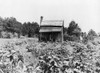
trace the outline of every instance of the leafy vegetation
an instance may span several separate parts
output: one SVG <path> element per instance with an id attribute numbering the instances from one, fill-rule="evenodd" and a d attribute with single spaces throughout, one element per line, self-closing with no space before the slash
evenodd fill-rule
<path id="1" fill-rule="evenodd" d="M 27 22 L 26 24 L 26 21 L 23 25 L 22 30 L 23 35 L 28 35 L 28 37 L 32 37 L 32 36 L 40 34 L 39 33 L 39 27 L 38 23 L 34 22 L 36 23 L 32 22 L 33 23 Z"/>
<path id="2" fill-rule="evenodd" d="M 32 37 L 34 35 L 38 35 L 39 33 L 39 27 L 38 23 L 34 22 L 30 23 L 31 22 L 26 22 L 22 24 L 22 23 L 16 20 L 16 18 L 12 17 L 8 18 L 3 18 L 5 19 L 1 18 L 0 19 L 0 27 L 1 25 L 0 30 L 2 31 L 6 31 L 7 33 L 10 32 L 13 34 L 16 33 L 14 32 L 18 33 L 19 38 L 20 36 L 21 35 L 28 35 L 28 37 Z"/>
<path id="3" fill-rule="evenodd" d="M 81 29 L 75 21 L 71 21 L 67 29 L 65 27 L 64 30 L 64 40 L 75 41 L 80 40 L 81 33 L 82 33 Z M 65 34 L 65 32 L 66 32 L 66 33 Z"/>
<path id="4" fill-rule="evenodd" d="M 76 21 L 71 21 L 68 28 L 68 34 L 70 35 L 74 35 L 78 37 L 80 36 L 81 32 L 81 27 L 80 29 L 77 23 L 74 22 Z"/>
<path id="5" fill-rule="evenodd" d="M 37 72 L 48 73 L 72 73 L 70 72 L 83 73 L 93 72 L 95 73 L 100 71 L 100 61 L 99 63 L 100 57 L 99 55 L 100 51 L 100 38 L 95 38 L 94 40 L 86 42 L 88 43 L 86 44 L 85 44 L 82 42 L 69 41 L 61 43 L 58 42 L 54 43 L 49 43 L 51 42 L 46 43 L 42 42 L 38 42 L 36 39 L 32 38 L 29 38 L 25 39 L 19 39 L 15 40 L 11 39 L 6 40 L 0 47 L 1 48 L 0 51 L 0 68 L 2 72 L 9 72 L 13 71 L 13 73 L 15 72 L 22 73 L 28 73 L 32 72 L 39 73 Z M 3 40 L 2 41 L 3 43 Z"/>

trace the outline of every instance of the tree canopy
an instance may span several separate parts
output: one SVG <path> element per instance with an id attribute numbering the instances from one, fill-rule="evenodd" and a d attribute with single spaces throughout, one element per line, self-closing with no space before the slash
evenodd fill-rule
<path id="1" fill-rule="evenodd" d="M 23 23 L 23 26 L 22 31 L 23 35 L 28 35 L 28 37 L 31 37 L 36 34 L 39 34 L 39 27 L 38 23 L 34 22 L 30 23 L 30 22 L 25 23 L 27 22 Z"/>
<path id="2" fill-rule="evenodd" d="M 30 23 L 32 22 L 26 22 L 22 24 L 22 23 L 16 20 L 17 19 L 13 17 L 9 17 L 5 18 L 0 17 L 0 28 L 1 26 L 0 30 L 3 31 L 8 31 L 14 33 L 15 32 L 19 34 L 26 35 L 28 35 L 28 37 L 31 37 L 36 34 L 39 34 L 39 27 L 38 23 L 34 22 Z"/>
<path id="3" fill-rule="evenodd" d="M 22 28 L 22 24 L 15 19 L 17 18 L 11 17 L 10 18 L 6 18 L 5 21 L 6 22 L 5 27 L 7 31 L 9 31 L 21 33 Z"/>
<path id="4" fill-rule="evenodd" d="M 67 35 L 73 35 L 80 36 L 81 34 L 81 29 L 75 21 L 71 21 L 68 27 L 67 33 L 69 34 Z"/>
<path id="5" fill-rule="evenodd" d="M 92 29 L 90 29 L 88 33 L 88 36 L 97 36 L 97 33 Z"/>

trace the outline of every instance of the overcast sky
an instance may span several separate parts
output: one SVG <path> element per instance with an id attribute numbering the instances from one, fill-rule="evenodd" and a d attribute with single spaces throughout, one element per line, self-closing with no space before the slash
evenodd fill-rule
<path id="1" fill-rule="evenodd" d="M 40 16 L 44 16 L 44 20 L 64 20 L 65 22 L 65 26 L 68 26 L 69 24 L 72 20 L 76 21 L 76 23 L 78 23 L 82 30 L 83 31 L 89 32 L 88 31 L 90 30 L 88 29 L 93 29 L 97 32 L 100 32 L 100 0 L 0 0 L 0 16 L 4 18 L 5 17 L 14 17 L 19 21 L 23 23 L 24 22 L 29 22 L 27 21 L 33 22 L 31 21 L 38 22 L 38 24 L 40 20 Z"/>

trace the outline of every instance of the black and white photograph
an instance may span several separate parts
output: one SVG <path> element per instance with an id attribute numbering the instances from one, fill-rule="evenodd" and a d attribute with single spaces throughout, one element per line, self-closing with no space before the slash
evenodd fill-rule
<path id="1" fill-rule="evenodd" d="M 0 0 L 0 73 L 100 73 L 100 0 Z"/>

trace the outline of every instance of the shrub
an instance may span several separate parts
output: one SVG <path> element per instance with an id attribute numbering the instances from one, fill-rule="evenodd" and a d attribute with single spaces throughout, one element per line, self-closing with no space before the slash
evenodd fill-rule
<path id="1" fill-rule="evenodd" d="M 70 36 L 71 35 L 64 35 L 64 41 L 68 40 L 69 41 L 79 41 L 80 39 L 80 38 L 74 35 Z"/>

